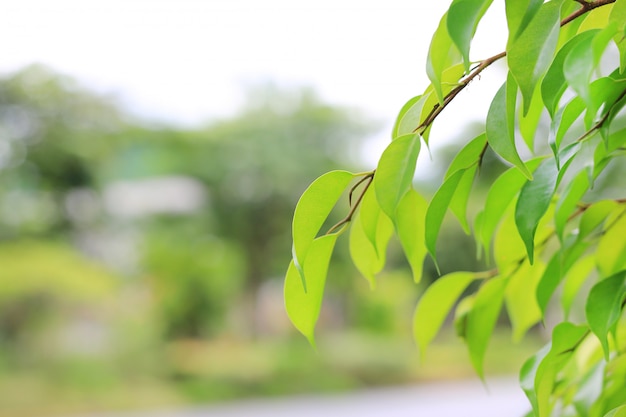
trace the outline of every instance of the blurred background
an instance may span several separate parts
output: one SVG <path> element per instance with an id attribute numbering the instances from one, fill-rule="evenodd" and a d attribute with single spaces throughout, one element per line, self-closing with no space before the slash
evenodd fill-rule
<path id="1" fill-rule="evenodd" d="M 388 141 L 395 115 L 404 102 L 427 87 L 424 65 L 431 35 L 447 2 L 279 1 L 41 1 L 4 1 L 0 7 L 0 238 L 0 416 L 56 416 L 120 410 L 151 410 L 258 397 L 357 390 L 361 388 L 475 377 L 462 344 L 448 328 L 421 364 L 411 336 L 411 315 L 423 285 L 416 287 L 396 241 L 390 246 L 389 263 L 374 292 L 349 262 L 347 239 L 339 244 L 332 262 L 318 334 L 318 351 L 314 351 L 287 321 L 282 298 L 283 276 L 291 255 L 291 216 L 299 195 L 314 178 L 331 169 L 370 170 Z M 431 134 L 433 160 L 425 151 L 415 183 L 423 193 L 431 195 L 461 141 L 473 138 L 482 128 L 480 117 L 502 79 L 497 67 L 440 117 Z M 542 342 L 537 335 L 513 346 L 507 329 L 496 334 L 486 365 L 489 374 L 511 374 Z M 452 222 L 445 227 L 440 257 L 445 270 L 479 270 L 472 239 Z M 491 31 L 479 34 L 485 49 L 476 50 L 477 57 L 489 56 L 503 48 Z M 504 166 L 488 154 L 479 190 Z M 437 278 L 432 263 L 426 262 L 425 283 Z"/>

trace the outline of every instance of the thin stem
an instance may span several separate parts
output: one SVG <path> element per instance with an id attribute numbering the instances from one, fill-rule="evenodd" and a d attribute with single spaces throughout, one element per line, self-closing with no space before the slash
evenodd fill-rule
<path id="1" fill-rule="evenodd" d="M 362 200 L 364 196 L 372 182 L 374 176 L 374 172 L 372 172 L 358 182 L 353 188 L 350 193 L 352 193 L 356 187 L 362 183 L 365 184 L 363 189 L 361 193 L 355 202 L 351 207 L 347 215 L 340 221 L 329 229 L 326 234 L 330 234 L 344 225 L 350 222 Z"/>
<path id="2" fill-rule="evenodd" d="M 611 106 L 601 119 L 591 128 L 587 131 L 580 137 L 575 141 L 579 142 L 590 136 L 594 132 L 601 128 L 606 121 L 607 121 L 609 116 L 610 116 L 613 109 L 626 95 L 626 88 L 618 97 Z"/>
<path id="3" fill-rule="evenodd" d="M 617 0 L 598 0 L 593 2 L 589 2 L 582 0 L 574 0 L 581 4 L 581 8 L 580 8 L 565 18 L 561 22 L 561 27 L 567 24 L 586 13 L 596 8 L 604 6 L 615 2 Z"/>

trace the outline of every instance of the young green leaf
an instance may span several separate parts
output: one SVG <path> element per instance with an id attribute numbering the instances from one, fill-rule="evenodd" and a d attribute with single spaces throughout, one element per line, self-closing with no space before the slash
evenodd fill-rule
<path id="1" fill-rule="evenodd" d="M 359 216 L 363 231 L 365 235 L 375 250 L 376 254 L 378 254 L 378 233 L 379 223 L 385 221 L 393 227 L 390 221 L 380 208 L 380 207 L 376 198 L 375 185 L 371 184 L 365 193 L 360 204 L 359 212 Z M 384 216 L 384 220 L 380 218 Z"/>
<path id="2" fill-rule="evenodd" d="M 535 324 L 540 321 L 542 317 L 542 313 L 538 305 L 535 295 L 536 289 L 545 269 L 545 264 L 538 262 L 531 266 L 525 261 L 520 268 L 511 276 L 505 294 L 505 302 L 513 330 L 513 340 L 518 343 L 530 328 Z"/>
<path id="3" fill-rule="evenodd" d="M 527 178 L 532 179 L 532 175 L 524 163 L 519 156 L 515 144 L 514 129 L 514 112 L 508 111 L 512 107 L 506 103 L 514 100 L 515 93 L 507 85 L 511 87 L 512 78 L 509 77 L 504 85 L 499 90 L 494 97 L 488 112 L 486 122 L 486 134 L 490 147 L 499 155 L 504 159 L 517 167 Z M 514 103 L 512 108 L 514 109 Z"/>
<path id="4" fill-rule="evenodd" d="M 523 364 L 520 370 L 520 385 L 528 398 L 534 412 L 534 414 L 528 413 L 529 417 L 538 415 L 538 400 L 535 388 L 535 383 L 539 367 L 549 353 L 551 348 L 551 343 L 549 343 L 543 347 Z"/>
<path id="5" fill-rule="evenodd" d="M 566 319 L 568 318 L 575 298 L 585 282 L 589 277 L 595 267 L 595 259 L 591 255 L 586 257 L 582 258 L 574 265 L 570 269 L 563 280 L 563 289 L 561 295 L 561 305 Z"/>
<path id="6" fill-rule="evenodd" d="M 412 188 L 403 198 L 399 203 L 396 214 L 396 229 L 402 248 L 409 263 L 413 274 L 414 282 L 418 283 L 421 279 L 423 267 L 423 261 L 427 252 L 425 244 L 425 217 L 428 206 L 427 201 Z"/>
<path id="7" fill-rule="evenodd" d="M 432 38 L 428 54 L 426 70 L 428 76 L 431 81 L 440 104 L 443 103 L 442 78 L 443 72 L 448 68 L 456 64 L 461 62 L 461 56 L 449 35 L 447 24 L 447 12 L 442 18 L 437 29 Z"/>
<path id="8" fill-rule="evenodd" d="M 375 276 L 383 269 L 386 258 L 386 251 L 387 245 L 393 232 L 393 226 L 390 220 L 384 215 L 378 217 L 376 228 L 375 243 L 373 244 L 366 235 L 360 215 L 358 213 L 350 230 L 349 247 L 351 257 L 356 267 L 369 282 L 371 287 L 375 288 Z"/>
<path id="9" fill-rule="evenodd" d="M 417 126 L 421 123 L 424 106 L 431 95 L 431 93 L 427 92 L 425 94 L 413 98 L 404 105 L 399 114 L 392 132 L 392 140 L 400 136 L 413 133 Z"/>
<path id="10" fill-rule="evenodd" d="M 552 0 L 547 3 L 543 3 L 528 25 L 515 41 L 507 48 L 508 64 L 511 72 L 516 80 L 522 94 L 523 102 L 523 114 L 527 114 L 531 99 L 536 86 L 551 64 L 557 45 L 560 27 L 560 10 L 563 0 Z"/>
<path id="11" fill-rule="evenodd" d="M 558 158 L 561 143 L 565 135 L 576 120 L 582 113 L 585 108 L 585 104 L 580 97 L 576 96 L 563 107 L 558 110 L 552 120 L 548 141 L 551 148 L 556 158 Z"/>
<path id="12" fill-rule="evenodd" d="M 623 212 L 611 225 L 605 232 L 598 245 L 597 252 L 597 265 L 601 275 L 605 277 L 616 273 L 626 267 L 626 239 L 624 239 L 624 234 L 626 230 L 626 214 Z"/>
<path id="13" fill-rule="evenodd" d="M 450 37 L 458 49 L 461 53 L 465 67 L 465 72 L 469 72 L 470 62 L 469 56 L 470 44 L 480 20 L 491 4 L 493 0 L 454 0 L 448 9 L 447 26 L 448 32 Z"/>
<path id="14" fill-rule="evenodd" d="M 582 215 L 579 225 L 579 239 L 584 239 L 596 230 L 618 206 L 616 202 L 611 200 L 604 200 L 592 204 Z"/>
<path id="15" fill-rule="evenodd" d="M 288 268 L 285 280 L 284 290 L 285 308 L 292 323 L 309 341 L 315 347 L 314 330 L 320 313 L 327 274 L 330 260 L 338 234 L 330 234 L 315 239 L 309 246 L 308 251 L 315 262 L 308 262 L 304 267 L 304 272 L 307 277 L 307 291 L 302 287 L 301 276 L 293 260 L 291 262 Z"/>
<path id="16" fill-rule="evenodd" d="M 484 132 L 473 139 L 457 153 L 446 172 L 444 179 L 447 179 L 457 171 L 461 169 L 467 169 L 474 165 L 477 165 L 482 155 L 486 148 L 486 136 Z"/>
<path id="17" fill-rule="evenodd" d="M 563 70 L 563 66 L 566 58 L 572 49 L 580 43 L 589 42 L 599 30 L 590 30 L 579 34 L 571 39 L 558 51 L 541 84 L 541 92 L 543 101 L 551 117 L 554 118 L 558 105 L 560 99 L 567 87 L 565 76 Z"/>
<path id="18" fill-rule="evenodd" d="M 582 198 L 588 190 L 590 185 L 588 173 L 583 170 L 576 175 L 567 186 L 557 202 L 555 213 L 555 227 L 558 237 L 562 242 L 565 227 L 571 215 L 573 214 Z"/>
<path id="19" fill-rule="evenodd" d="M 515 221 L 520 235 L 525 244 L 531 265 L 534 259 L 534 238 L 539 222 L 549 208 L 555 190 L 558 171 L 554 159 L 546 159 L 540 165 L 534 173 L 535 177 L 534 181 L 528 181 L 522 188 L 516 205 L 515 214 Z"/>
<path id="20" fill-rule="evenodd" d="M 426 214 L 425 235 L 426 246 L 431 256 L 437 265 L 436 254 L 436 246 L 437 240 L 442 223 L 448 208 L 458 185 L 467 170 L 465 169 L 458 169 L 455 173 L 448 177 L 434 195 L 430 203 Z"/>
<path id="21" fill-rule="evenodd" d="M 518 109 L 518 120 L 519 130 L 524 141 L 530 150 L 534 150 L 534 141 L 539 122 L 543 113 L 543 107 L 544 107 L 541 96 L 541 92 L 538 87 L 533 94 L 528 112 L 524 115 L 521 108 Z"/>
<path id="22" fill-rule="evenodd" d="M 508 279 L 504 277 L 500 277 L 490 279 L 484 283 L 476 295 L 472 308 L 467 317 L 466 338 L 465 338 L 469 351 L 472 364 L 479 376 L 484 380 L 483 363 L 488 344 L 500 312 Z"/>
<path id="23" fill-rule="evenodd" d="M 374 184 L 379 205 L 385 214 L 394 221 L 397 206 L 406 193 L 411 189 L 416 163 L 420 148 L 420 142 L 419 135 L 415 134 L 409 134 L 399 137 L 389 144 L 381 156 L 374 178 Z"/>
<path id="24" fill-rule="evenodd" d="M 293 248 L 293 257 L 295 265 L 300 273 L 304 287 L 306 292 L 306 284 L 304 272 L 304 265 L 309 248 L 333 208 L 354 176 L 351 172 L 337 170 L 326 173 L 315 180 L 304 192 L 300 198 L 295 209 L 292 226 Z"/>
<path id="25" fill-rule="evenodd" d="M 598 282 L 591 290 L 587 299 L 585 310 L 587 321 L 591 329 L 601 342 L 605 355 L 607 361 L 609 358 L 608 333 L 617 321 L 622 313 L 622 305 L 626 292 L 625 284 L 626 276 L 626 271 L 622 271 L 618 273 Z"/>
<path id="26" fill-rule="evenodd" d="M 414 334 L 416 342 L 423 358 L 427 347 L 438 333 L 445 319 L 456 301 L 475 278 L 475 274 L 470 272 L 456 272 L 441 277 L 429 286 L 419 301 L 414 314 Z"/>

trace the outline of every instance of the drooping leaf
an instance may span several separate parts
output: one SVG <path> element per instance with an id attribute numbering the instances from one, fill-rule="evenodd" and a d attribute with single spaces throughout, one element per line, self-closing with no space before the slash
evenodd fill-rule
<path id="1" fill-rule="evenodd" d="M 486 140 L 486 136 L 484 132 L 467 143 L 456 155 L 452 161 L 443 179 L 447 179 L 457 171 L 461 169 L 466 169 L 478 163 L 481 156 L 485 150 Z"/>
<path id="2" fill-rule="evenodd" d="M 418 134 L 410 134 L 399 137 L 390 143 L 381 156 L 374 178 L 374 185 L 379 205 L 385 214 L 394 221 L 396 208 L 403 197 L 411 188 L 417 160 L 420 148 L 420 140 Z"/>
<path id="3" fill-rule="evenodd" d="M 565 135 L 575 121 L 582 113 L 586 106 L 580 97 L 576 96 L 566 105 L 558 110 L 552 120 L 551 125 L 550 132 L 548 140 L 555 156 L 558 158 L 561 143 Z"/>
<path id="4" fill-rule="evenodd" d="M 539 307 L 535 296 L 536 288 L 545 269 L 545 264 L 538 262 L 531 266 L 528 262 L 524 262 L 517 272 L 511 276 L 505 293 L 505 302 L 513 330 L 513 340 L 518 343 L 528 330 L 542 318 L 542 313 Z"/>
<path id="5" fill-rule="evenodd" d="M 601 281 L 594 285 L 589 294 L 585 307 L 586 318 L 593 333 L 597 336 L 601 343 L 604 351 L 606 360 L 609 360 L 609 353 L 608 334 L 610 330 L 620 317 L 622 310 L 622 305 L 626 292 L 625 284 L 626 276 L 626 271 L 622 271 Z"/>
<path id="6" fill-rule="evenodd" d="M 535 381 L 539 367 L 550 351 L 551 347 L 551 343 L 549 343 L 543 347 L 523 364 L 520 370 L 520 385 L 528 398 L 534 412 L 533 416 L 537 416 L 539 406 L 538 405 L 538 400 L 535 388 Z M 532 415 L 529 412 L 529 417 Z"/>
<path id="7" fill-rule="evenodd" d="M 415 191 L 411 189 L 403 198 L 398 206 L 396 214 L 396 220 L 397 232 L 400 242 L 413 273 L 414 283 L 421 281 L 423 261 L 427 252 L 425 244 L 425 218 L 428 205 L 427 201 Z"/>
<path id="8" fill-rule="evenodd" d="M 524 115 L 521 108 L 518 111 L 518 122 L 520 133 L 526 144 L 531 151 L 534 149 L 534 141 L 536 133 L 543 111 L 543 107 L 544 107 L 541 96 L 541 92 L 538 87 L 533 94 L 528 112 Z"/>
<path id="9" fill-rule="evenodd" d="M 480 227 L 476 227 L 477 233 L 489 260 L 491 241 L 497 227 L 500 222 L 507 207 L 512 204 L 515 197 L 526 181 L 526 177 L 516 168 L 510 168 L 496 179 L 492 185 L 487 195 L 482 213 L 482 220 Z M 527 162 L 527 166 L 532 173 L 541 162 L 541 158 L 536 158 Z"/>
<path id="10" fill-rule="evenodd" d="M 427 347 L 432 341 L 439 331 L 445 319 L 456 301 L 475 278 L 475 274 L 470 272 L 455 272 L 438 278 L 432 285 L 430 285 L 418 302 L 414 315 L 414 336 L 423 358 Z"/>
<path id="11" fill-rule="evenodd" d="M 517 38 L 507 49 L 508 64 L 511 72 L 516 80 L 522 94 L 523 102 L 524 116 L 528 111 L 535 87 L 548 69 L 552 61 L 557 45 L 560 27 L 560 10 L 563 0 L 552 0 L 542 4 L 536 14 Z"/>
<path id="12" fill-rule="evenodd" d="M 534 242 L 535 234 L 539 222 L 546 212 L 550 204 L 555 190 L 558 171 L 554 159 L 546 159 L 540 165 L 534 173 L 535 177 L 533 181 L 528 181 L 522 188 L 516 205 L 515 214 L 515 221 L 520 235 L 525 244 L 531 265 L 534 259 Z"/>
<path id="13" fill-rule="evenodd" d="M 567 85 L 563 69 L 564 62 L 570 51 L 580 43 L 588 42 L 598 31 L 587 31 L 579 34 L 571 39 L 558 51 L 541 84 L 541 92 L 543 101 L 553 119 L 557 109 L 559 101 L 566 89 Z"/>
<path id="14" fill-rule="evenodd" d="M 569 218 L 574 212 L 581 199 L 588 190 L 590 185 L 588 173 L 584 171 L 580 171 L 570 182 L 557 202 L 555 213 L 555 227 L 558 237 L 562 242 L 564 230 Z"/>
<path id="15" fill-rule="evenodd" d="M 461 53 L 465 67 L 465 72 L 469 72 L 470 62 L 469 56 L 470 44 L 480 20 L 491 4 L 493 0 L 454 0 L 450 6 L 447 18 L 447 28 L 450 37 L 458 49 Z"/>
<path id="16" fill-rule="evenodd" d="M 381 216 L 387 216 L 381 210 L 376 197 L 375 189 L 375 184 L 371 183 L 362 198 L 359 209 L 359 217 L 364 234 L 372 245 L 377 255 L 378 253 L 378 242 L 377 242 L 379 222 Z M 386 221 L 390 222 L 387 217 Z"/>
<path id="17" fill-rule="evenodd" d="M 292 226 L 293 248 L 293 257 L 295 265 L 300 273 L 306 292 L 306 283 L 303 271 L 306 257 L 310 246 L 333 208 L 354 176 L 351 172 L 337 170 L 326 173 L 315 180 L 304 192 L 300 198 L 295 209 Z"/>
<path id="18" fill-rule="evenodd" d="M 507 43 L 507 51 L 510 46 L 526 28 L 530 22 L 535 16 L 542 4 L 544 0 L 505 0 L 507 24 L 509 35 Z"/>
<path id="19" fill-rule="evenodd" d="M 425 239 L 427 248 L 436 265 L 436 246 L 437 240 L 442 223 L 448 208 L 458 185 L 467 170 L 465 169 L 458 169 L 455 173 L 448 177 L 434 195 L 430 203 L 426 214 L 425 233 Z"/>
<path id="20" fill-rule="evenodd" d="M 427 92 L 422 95 L 413 98 L 406 103 L 401 110 L 396 120 L 392 133 L 392 140 L 400 136 L 413 133 L 416 128 L 421 122 L 424 106 L 431 96 L 431 92 Z"/>
<path id="21" fill-rule="evenodd" d="M 487 139 L 491 148 L 504 159 L 517 167 L 527 178 L 531 179 L 532 175 L 520 157 L 516 148 L 513 126 L 514 120 L 514 113 L 510 113 L 511 105 L 507 106 L 507 101 L 514 100 L 509 93 L 515 94 L 507 86 L 511 86 L 510 77 L 504 85 L 499 90 L 494 97 L 489 109 L 486 122 L 486 133 Z M 513 103 L 513 109 L 515 108 Z"/>
<path id="22" fill-rule="evenodd" d="M 469 351 L 472 364 L 479 376 L 484 380 L 483 363 L 485 354 L 503 303 L 504 293 L 508 279 L 504 277 L 499 277 L 488 280 L 484 283 L 476 295 L 472 308 L 467 317 L 466 341 Z"/>
<path id="23" fill-rule="evenodd" d="M 377 220 L 374 243 L 371 242 L 365 232 L 363 223 L 359 213 L 354 220 L 350 229 L 349 244 L 350 255 L 355 265 L 359 271 L 368 281 L 373 289 L 376 282 L 376 275 L 383 269 L 386 259 L 386 249 L 390 238 L 393 233 L 393 226 L 390 220 L 384 215 L 379 216 Z"/>
<path id="24" fill-rule="evenodd" d="M 626 267 L 626 240 L 624 235 L 626 230 L 626 214 L 622 213 L 610 226 L 604 233 L 598 244 L 597 251 L 597 265 L 601 275 L 605 277 L 616 273 Z"/>
<path id="25" fill-rule="evenodd" d="M 307 290 L 302 286 L 300 274 L 292 260 L 288 268 L 285 280 L 284 292 L 285 306 L 289 318 L 294 325 L 309 341 L 315 347 L 314 330 L 320 313 L 327 274 L 330 260 L 338 234 L 330 234 L 315 239 L 309 246 L 309 254 L 315 261 L 304 264 L 304 272 L 307 277 Z"/>
<path id="26" fill-rule="evenodd" d="M 454 65 L 461 62 L 461 55 L 449 35 L 447 24 L 447 12 L 442 18 L 437 29 L 432 38 L 428 53 L 426 69 L 427 74 L 434 88 L 435 92 L 440 104 L 443 103 L 442 78 L 443 72 Z"/>
<path id="27" fill-rule="evenodd" d="M 516 228 L 514 213 L 511 207 L 504 215 L 494 238 L 494 258 L 497 269 L 502 276 L 507 276 L 511 274 L 516 270 L 527 255 L 525 246 Z"/>

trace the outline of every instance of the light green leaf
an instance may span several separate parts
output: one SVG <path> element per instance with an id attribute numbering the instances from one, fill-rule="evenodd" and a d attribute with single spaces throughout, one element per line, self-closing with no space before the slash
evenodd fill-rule
<path id="1" fill-rule="evenodd" d="M 613 409 L 603 416 L 604 417 L 626 417 L 626 404 Z"/>
<path id="2" fill-rule="evenodd" d="M 588 106 L 591 101 L 590 82 L 591 76 L 609 42 L 615 34 L 616 30 L 616 24 L 599 31 L 594 31 L 594 36 L 586 36 L 573 47 L 565 59 L 563 65 L 563 72 L 568 84 L 582 99 Z"/>
<path id="3" fill-rule="evenodd" d="M 525 261 L 520 268 L 510 278 L 505 294 L 505 300 L 507 309 L 513 330 L 513 340 L 518 343 L 528 330 L 542 318 L 542 313 L 538 305 L 535 293 L 540 279 L 545 269 L 545 264 L 538 262 L 531 266 Z"/>
<path id="4" fill-rule="evenodd" d="M 524 115 L 521 108 L 519 110 L 518 122 L 520 133 L 526 144 L 531 151 L 534 149 L 534 142 L 535 136 L 540 119 L 543 113 L 543 104 L 541 96 L 541 91 L 538 87 L 533 94 L 528 113 Z"/>
<path id="5" fill-rule="evenodd" d="M 606 361 L 609 357 L 608 334 L 610 330 L 620 317 L 622 310 L 622 305 L 626 291 L 624 284 L 626 279 L 626 271 L 622 271 L 618 273 L 598 282 L 590 291 L 585 307 L 586 318 L 590 328 L 600 341 L 604 350 Z"/>
<path id="6" fill-rule="evenodd" d="M 427 61 L 426 71 L 429 78 L 432 83 L 435 92 L 440 104 L 443 103 L 442 75 L 445 70 L 461 62 L 461 56 L 449 35 L 447 25 L 447 18 L 448 14 L 446 12 L 443 16 L 436 31 L 433 36 L 429 49 Z"/>
<path id="7" fill-rule="evenodd" d="M 606 231 L 600 240 L 597 250 L 597 265 L 601 275 L 605 277 L 616 273 L 626 267 L 626 240 L 624 236 L 626 229 L 626 215 L 622 213 Z"/>
<path id="8" fill-rule="evenodd" d="M 375 184 L 372 183 L 365 193 L 360 204 L 359 211 L 359 217 L 362 224 L 362 228 L 367 238 L 374 248 L 377 255 L 378 253 L 378 246 L 377 237 L 379 224 L 381 220 L 380 217 L 385 217 L 386 221 L 392 226 L 391 222 L 381 210 L 377 200 L 375 190 L 374 191 Z"/>
<path id="9" fill-rule="evenodd" d="M 590 185 L 588 173 L 583 170 L 576 175 L 567 186 L 557 202 L 555 213 L 555 227 L 558 237 L 562 242 L 564 230 L 570 216 L 573 214 L 582 198 L 588 190 Z"/>
<path id="10" fill-rule="evenodd" d="M 555 156 L 558 157 L 560 146 L 565 135 L 576 120 L 582 113 L 585 108 L 585 105 L 583 101 L 580 97 L 576 96 L 563 107 L 559 109 L 552 120 L 551 125 L 550 132 L 548 140 Z"/>
<path id="11" fill-rule="evenodd" d="M 526 177 L 516 168 L 511 168 L 500 175 L 492 185 L 486 197 L 480 227 L 476 227 L 477 233 L 487 256 L 487 261 L 490 255 L 490 244 L 495 231 L 502 218 L 505 211 L 511 204 L 519 191 L 526 181 Z M 540 157 L 527 162 L 528 169 L 533 172 L 541 161 Z"/>
<path id="12" fill-rule="evenodd" d="M 445 174 L 444 179 L 447 179 L 457 171 L 461 169 L 467 169 L 472 166 L 477 165 L 481 156 L 485 150 L 486 140 L 486 136 L 484 132 L 473 139 L 458 152 L 454 158 Z"/>
<path id="13" fill-rule="evenodd" d="M 550 114 L 551 118 L 554 118 L 558 105 L 560 99 L 567 87 L 565 76 L 563 72 L 563 66 L 566 58 L 572 49 L 580 43 L 588 42 L 588 39 L 592 39 L 598 30 L 587 31 L 577 35 L 566 43 L 558 52 L 544 78 L 541 85 L 541 92 L 543 101 Z"/>
<path id="14" fill-rule="evenodd" d="M 532 181 L 528 181 L 522 188 L 516 205 L 515 214 L 515 221 L 520 235 L 525 244 L 531 265 L 534 259 L 534 238 L 539 222 L 549 208 L 555 190 L 558 171 L 554 159 L 546 159 L 540 165 L 534 173 L 536 178 Z"/>
<path id="15" fill-rule="evenodd" d="M 507 43 L 507 49 L 518 37 L 526 28 L 530 22 L 534 17 L 543 3 L 543 0 L 505 0 L 507 24 L 509 35 Z"/>
<path id="16" fill-rule="evenodd" d="M 374 178 L 374 184 L 379 205 L 385 214 L 394 221 L 396 208 L 403 197 L 411 188 L 417 160 L 420 148 L 420 142 L 419 135 L 413 134 L 409 134 L 399 137 L 391 142 L 381 156 Z"/>
<path id="17" fill-rule="evenodd" d="M 284 290 L 285 305 L 288 316 L 294 325 L 309 341 L 315 347 L 314 330 L 320 313 L 327 274 L 330 260 L 338 234 L 332 234 L 316 238 L 309 246 L 309 256 L 315 261 L 307 263 L 304 267 L 304 273 L 306 274 L 308 287 L 306 292 L 301 283 L 301 278 L 293 260 L 289 266 L 286 276 Z"/>
<path id="18" fill-rule="evenodd" d="M 397 208 L 396 217 L 397 233 L 406 257 L 411 267 L 413 274 L 414 282 L 420 282 L 422 275 L 423 261 L 427 252 L 425 244 L 425 218 L 428 205 L 427 201 L 415 191 L 411 189 L 403 198 Z"/>
<path id="19" fill-rule="evenodd" d="M 375 243 L 372 243 L 368 238 L 365 233 L 361 219 L 360 214 L 357 214 L 350 229 L 349 248 L 351 257 L 355 265 L 359 271 L 369 282 L 371 287 L 375 288 L 375 277 L 384 267 L 386 259 L 386 249 L 390 238 L 393 233 L 393 226 L 390 220 L 386 216 L 382 215 L 378 217 L 378 221 L 376 226 Z M 374 248 L 378 247 L 378 251 Z"/>
<path id="20" fill-rule="evenodd" d="M 607 4 L 602 7 L 596 8 L 586 13 L 578 29 L 578 32 L 581 33 L 585 31 L 591 30 L 599 28 L 603 28 L 607 26 L 609 22 L 609 16 L 612 10 L 613 4 Z"/>
<path id="21" fill-rule="evenodd" d="M 495 327 L 501 308 L 508 279 L 504 277 L 490 279 L 483 284 L 476 295 L 472 308 L 467 317 L 466 340 L 468 347 L 472 364 L 479 376 L 484 380 L 483 364 L 484 358 L 490 338 Z"/>
<path id="22" fill-rule="evenodd" d="M 497 269 L 502 276 L 507 276 L 516 270 L 519 264 L 526 256 L 526 251 L 524 243 L 520 237 L 514 220 L 514 213 L 511 213 L 512 210 L 507 210 L 507 212 L 503 217 L 495 236 L 494 243 L 494 257 Z"/>
<path id="23" fill-rule="evenodd" d="M 528 398 L 534 411 L 533 416 L 537 416 L 538 410 L 538 403 L 537 394 L 535 388 L 535 383 L 539 367 L 549 353 L 551 348 L 551 342 L 543 347 L 534 355 L 527 360 L 522 366 L 520 372 L 520 385 Z"/>
<path id="24" fill-rule="evenodd" d="M 469 285 L 475 278 L 475 274 L 470 272 L 454 272 L 438 279 L 431 285 L 427 289 L 419 301 L 414 314 L 414 336 L 423 358 L 427 347 L 432 341 L 437 334 L 454 304 Z"/>
<path id="25" fill-rule="evenodd" d="M 480 20 L 491 4 L 493 0 L 454 0 L 448 9 L 447 26 L 448 32 L 450 37 L 463 57 L 465 68 L 465 72 L 469 72 L 470 64 L 469 54 L 470 44 Z"/>
<path id="26" fill-rule="evenodd" d="M 616 23 L 618 33 L 614 36 L 614 41 L 620 53 L 620 72 L 623 73 L 626 69 L 626 0 L 617 0 L 613 5 L 609 18 L 609 23 Z"/>
<path id="27" fill-rule="evenodd" d="M 514 42 L 507 49 L 508 64 L 511 72 L 516 80 L 522 94 L 523 102 L 524 116 L 528 111 L 536 85 L 543 76 L 551 64 L 557 45 L 560 27 L 560 10 L 563 0 L 552 0 L 542 5 L 524 30 Z"/>
<path id="28" fill-rule="evenodd" d="M 567 273 L 563 280 L 563 289 L 561 295 L 561 304 L 566 320 L 569 315 L 573 303 L 576 296 L 584 283 L 589 277 L 595 267 L 595 258 L 588 256 L 579 260 Z"/>
<path id="29" fill-rule="evenodd" d="M 304 192 L 300 198 L 295 209 L 292 226 L 293 248 L 293 257 L 295 265 L 300 273 L 304 287 L 306 292 L 306 283 L 303 269 L 309 247 L 318 234 L 324 222 L 354 176 L 351 172 L 337 170 L 326 173 L 315 180 Z"/>
<path id="30" fill-rule="evenodd" d="M 597 229 L 606 219 L 617 207 L 617 202 L 610 200 L 604 200 L 595 203 L 588 208 L 582 215 L 579 225 L 579 239 L 584 239 Z"/>
<path id="31" fill-rule="evenodd" d="M 499 155 L 504 159 L 517 167 L 527 178 L 531 179 L 532 175 L 524 163 L 519 156 L 515 144 L 515 140 L 513 128 L 514 118 L 509 110 L 512 106 L 507 106 L 508 99 L 515 99 L 511 89 L 507 89 L 507 85 L 511 85 L 509 77 L 504 85 L 499 90 L 496 94 L 490 106 L 487 117 L 486 124 L 486 134 L 490 147 Z M 509 91 L 512 95 L 507 98 Z"/>
<path id="32" fill-rule="evenodd" d="M 430 203 L 426 214 L 425 235 L 426 246 L 431 256 L 437 265 L 436 256 L 436 246 L 437 240 L 442 223 L 448 208 L 458 185 L 467 170 L 463 169 L 459 169 L 447 179 L 444 182 L 434 195 Z"/>
<path id="33" fill-rule="evenodd" d="M 421 122 L 425 103 L 429 100 L 431 93 L 427 91 L 425 94 L 413 98 L 404 105 L 399 114 L 392 132 L 392 140 L 400 136 L 413 133 L 414 131 Z"/>

